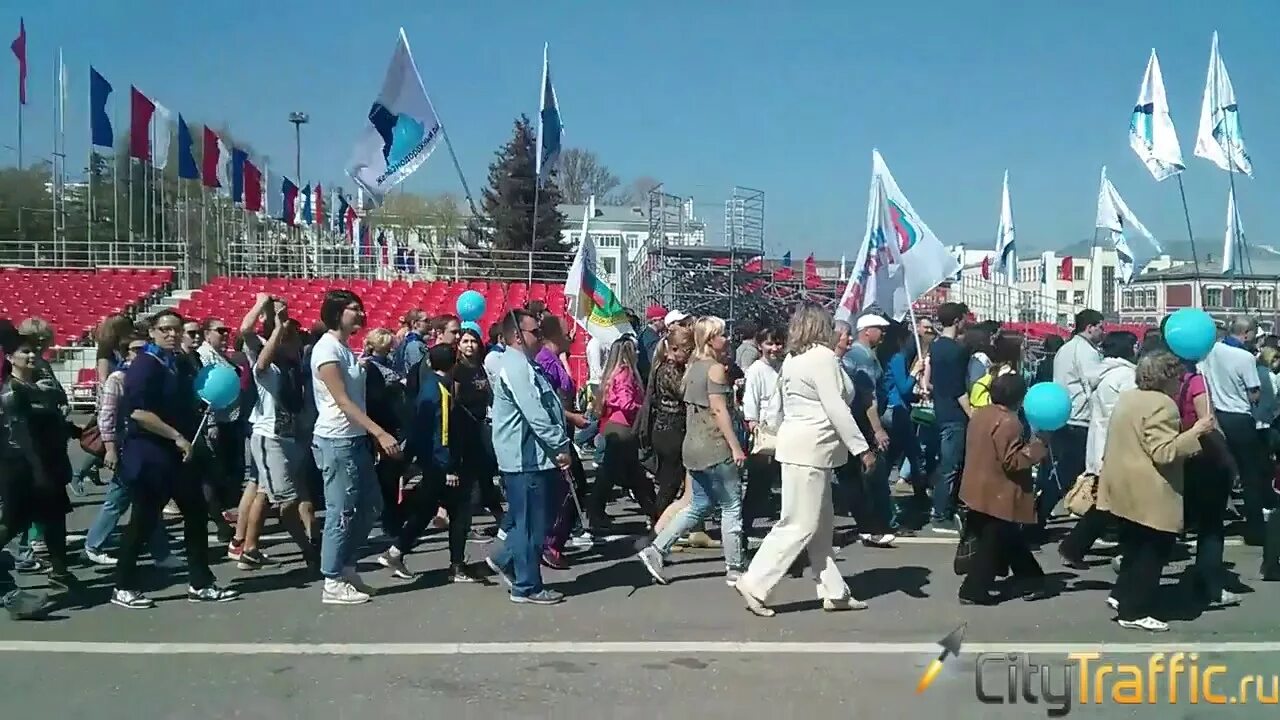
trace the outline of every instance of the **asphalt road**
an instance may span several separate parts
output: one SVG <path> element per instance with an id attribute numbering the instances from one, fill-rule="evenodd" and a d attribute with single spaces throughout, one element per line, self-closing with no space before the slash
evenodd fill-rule
<path id="1" fill-rule="evenodd" d="M 851 546 L 840 552 L 840 565 L 855 595 L 871 604 L 864 612 L 823 613 L 808 580 L 786 579 L 771 602 L 780 614 L 771 620 L 753 617 L 724 583 L 718 550 L 673 554 L 672 585 L 656 587 L 631 553 L 630 540 L 617 540 L 578 554 L 571 571 L 546 571 L 547 579 L 570 598 L 552 608 L 511 605 L 501 586 L 447 585 L 445 539 L 437 532 L 410 559 L 410 566 L 425 573 L 409 584 L 366 562 L 365 579 L 381 590 L 372 603 L 354 607 L 321 606 L 319 588 L 299 576 L 300 559 L 285 541 L 270 550 L 288 562 L 281 567 L 246 573 L 223 561 L 214 572 L 246 595 L 237 602 L 214 606 L 184 603 L 182 573 L 147 575 L 157 609 L 131 612 L 105 603 L 110 575 L 85 566 L 76 569 L 92 590 L 38 624 L 0 620 L 0 717 L 180 718 L 531 718 L 554 717 L 679 718 L 810 717 L 945 716 L 965 718 L 1045 716 L 1048 704 L 984 705 L 975 698 L 975 665 L 991 653 L 1031 653 L 1035 664 L 1050 664 L 1051 690 L 1061 691 L 1066 652 L 1095 650 L 1114 663 L 1147 662 L 1145 652 L 1196 652 L 1199 668 L 1221 661 L 1227 667 L 1210 688 L 1230 701 L 1244 674 L 1264 674 L 1263 690 L 1272 697 L 1271 676 L 1280 674 L 1280 634 L 1276 630 L 1277 585 L 1257 582 L 1258 550 L 1232 545 L 1226 557 L 1242 575 L 1243 605 L 1201 613 L 1173 610 L 1172 632 L 1156 635 L 1116 627 L 1103 600 L 1114 575 L 1104 564 L 1082 574 L 1062 569 L 1051 550 L 1038 555 L 1063 591 L 1042 602 L 1013 601 L 994 608 L 962 607 L 955 601 L 958 580 L 951 571 L 952 544 L 930 537 L 883 551 Z M 1071 715 L 1111 718 L 1276 717 L 1275 709 L 1260 704 L 1190 705 L 1184 689 L 1178 706 L 1079 704 L 1079 675 Z M 960 657 L 948 659 L 933 686 L 917 696 L 916 683 L 940 650 L 939 639 L 966 623 Z M 1165 597 L 1175 609 L 1185 597 L 1176 577 L 1184 562 L 1167 570 Z M 81 500 L 69 526 L 82 530 L 93 513 L 94 496 Z M 1005 665 L 985 664 L 985 690 L 1003 689 Z M 479 559 L 489 548 L 473 544 L 470 558 Z"/>

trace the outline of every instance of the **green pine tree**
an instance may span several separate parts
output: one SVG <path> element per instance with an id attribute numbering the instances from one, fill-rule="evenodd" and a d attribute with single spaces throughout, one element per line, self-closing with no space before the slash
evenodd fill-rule
<path id="1" fill-rule="evenodd" d="M 565 216 L 557 210 L 562 196 L 552 176 L 538 188 L 535 176 L 535 133 L 528 118 L 522 115 L 515 121 L 511 139 L 495 153 L 496 157 L 489 170 L 489 186 L 484 190 L 481 204 L 483 213 L 488 219 L 491 230 L 492 247 L 496 250 L 518 251 L 563 252 L 565 248 L 561 235 Z M 537 195 L 537 221 L 535 238 L 533 221 L 535 191 Z"/>

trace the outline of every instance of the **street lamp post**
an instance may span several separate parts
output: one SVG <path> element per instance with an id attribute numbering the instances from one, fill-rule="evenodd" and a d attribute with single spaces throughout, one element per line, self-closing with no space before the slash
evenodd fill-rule
<path id="1" fill-rule="evenodd" d="M 301 172 L 301 142 L 300 138 L 301 126 L 309 122 L 309 115 L 304 112 L 290 112 L 288 121 L 295 125 L 295 180 L 299 185 L 302 183 Z"/>

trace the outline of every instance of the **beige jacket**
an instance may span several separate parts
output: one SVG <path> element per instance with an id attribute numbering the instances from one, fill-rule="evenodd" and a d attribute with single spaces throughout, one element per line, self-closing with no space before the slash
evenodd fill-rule
<path id="1" fill-rule="evenodd" d="M 1120 393 L 1110 420 L 1098 490 L 1097 507 L 1118 516 L 1153 529 L 1174 533 L 1181 531 L 1183 524 L 1184 461 L 1201 450 L 1199 437 L 1181 431 L 1180 416 L 1173 399 L 1161 392 L 1134 389 Z"/>
<path id="2" fill-rule="evenodd" d="M 850 454 L 859 455 L 870 448 L 856 424 L 849 406 L 853 397 L 853 387 L 832 349 L 822 346 L 816 346 L 800 354 L 787 357 L 781 366 L 779 398 L 781 403 L 781 421 L 778 428 L 776 458 L 777 462 L 819 468 L 836 468 L 848 462 Z"/>

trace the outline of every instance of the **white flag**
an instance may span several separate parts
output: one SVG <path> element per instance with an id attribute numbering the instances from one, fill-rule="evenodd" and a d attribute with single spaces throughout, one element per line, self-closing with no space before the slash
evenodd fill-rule
<path id="1" fill-rule="evenodd" d="M 1145 265 L 1163 250 L 1159 243 L 1131 211 L 1107 176 L 1105 165 L 1102 169 L 1097 208 L 1096 227 L 1110 231 L 1113 244 L 1119 256 L 1120 274 L 1122 281 L 1126 283 L 1130 282 L 1135 272 L 1140 272 Z M 1128 241 L 1127 231 L 1131 229 L 1145 238 L 1155 251 L 1135 252 Z"/>
<path id="2" fill-rule="evenodd" d="M 1017 260 L 1015 241 L 1015 229 L 1010 200 L 1008 170 L 1004 173 L 1001 212 L 997 233 L 995 252 L 995 273 L 1001 276 L 1006 284 L 1011 286 L 1015 283 Z"/>
<path id="3" fill-rule="evenodd" d="M 836 319 L 847 320 L 873 305 L 896 318 L 902 318 L 908 314 L 912 302 L 957 272 L 958 262 L 915 211 L 898 186 L 878 150 L 873 150 L 873 174 L 869 195 L 866 232 L 847 284 L 836 312 Z"/>
<path id="4" fill-rule="evenodd" d="M 231 161 L 231 151 L 224 143 L 220 136 L 217 140 L 218 154 L 218 162 L 216 170 L 216 176 L 219 182 L 219 185 L 225 192 L 230 193 L 232 188 L 229 169 Z"/>
<path id="5" fill-rule="evenodd" d="M 1236 269 L 1234 265 L 1235 259 L 1235 250 L 1238 240 L 1243 232 L 1238 210 L 1235 201 L 1233 189 L 1229 189 L 1227 212 L 1226 229 L 1222 254 L 1222 272 L 1226 274 Z"/>
<path id="6" fill-rule="evenodd" d="M 1169 110 L 1162 76 L 1156 52 L 1153 48 L 1131 119 L 1129 137 L 1131 147 L 1158 182 L 1184 171 L 1185 167 L 1173 122 Z"/>
<path id="7" fill-rule="evenodd" d="M 1244 144 L 1234 90 L 1225 65 L 1219 53 L 1217 31 L 1213 35 L 1209 65 L 1204 91 L 1200 121 L 1194 154 L 1212 162 L 1220 168 L 1229 172 L 1240 172 L 1252 177 L 1252 165 Z"/>
<path id="8" fill-rule="evenodd" d="M 595 213 L 595 196 L 591 195 L 585 209 L 582 227 L 582 237 L 567 275 L 564 288 L 564 294 L 571 314 L 577 324 L 607 347 L 624 335 L 635 333 L 623 308 L 606 280 L 600 277 L 597 251 L 589 233 L 589 227 Z"/>
<path id="9" fill-rule="evenodd" d="M 169 153 L 170 139 L 170 128 L 171 112 L 158 102 L 154 102 L 154 111 L 151 122 L 152 146 L 152 161 L 155 168 L 162 170 L 166 167 Z"/>
<path id="10" fill-rule="evenodd" d="M 414 172 L 427 160 L 437 143 L 441 133 L 441 125 L 427 94 L 409 48 L 405 33 L 402 28 L 381 90 L 368 113 L 369 125 L 363 130 L 356 143 L 348 172 L 359 187 L 367 191 L 374 203 L 379 204 L 387 192 Z"/>

